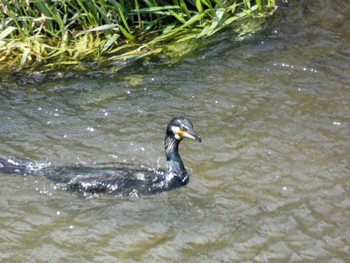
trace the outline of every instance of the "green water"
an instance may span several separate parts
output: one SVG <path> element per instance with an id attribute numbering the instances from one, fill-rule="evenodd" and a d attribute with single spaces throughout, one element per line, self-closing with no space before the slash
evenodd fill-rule
<path id="1" fill-rule="evenodd" d="M 349 177 L 350 129 L 350 40 L 348 20 L 350 16 L 350 4 L 346 1 L 290 1 L 288 6 L 281 3 L 277 16 L 261 34 L 239 44 L 223 34 L 217 43 L 197 51 L 175 65 L 170 66 L 161 61 L 132 63 L 116 73 L 112 65 L 83 73 L 65 71 L 29 76 L 14 74 L 3 76 L 0 81 L 0 157 L 27 158 L 43 164 L 87 164 L 111 161 L 143 163 L 157 167 L 165 167 L 163 143 L 166 125 L 172 117 L 182 115 L 190 118 L 204 142 L 183 141 L 180 151 L 187 169 L 192 175 L 187 187 L 154 196 L 130 197 L 102 196 L 86 199 L 60 189 L 47 179 L 28 176 L 1 175 L 0 196 L 0 261 L 7 262 L 347 262 L 350 256 L 350 182 Z"/>

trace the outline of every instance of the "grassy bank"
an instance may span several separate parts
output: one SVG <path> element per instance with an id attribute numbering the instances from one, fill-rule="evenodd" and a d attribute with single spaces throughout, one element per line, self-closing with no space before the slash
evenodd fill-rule
<path id="1" fill-rule="evenodd" d="M 15 68 L 20 69 L 25 67 L 34 68 L 38 66 L 53 67 L 59 65 L 77 64 L 85 60 L 113 60 L 143 57 L 167 51 L 176 55 L 176 50 L 182 54 L 186 48 L 177 48 L 186 43 L 210 36 L 226 27 L 235 25 L 242 27 L 242 20 L 257 19 L 271 15 L 276 8 L 274 0 L 167 0 L 132 0 L 128 1 L 104 0 L 85 1 L 81 0 L 58 0 L 54 1 L 42 0 L 1 0 L 0 5 L 0 70 Z"/>

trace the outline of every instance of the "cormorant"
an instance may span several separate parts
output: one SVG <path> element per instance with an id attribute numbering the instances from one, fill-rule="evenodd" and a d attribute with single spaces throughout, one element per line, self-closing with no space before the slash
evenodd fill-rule
<path id="1" fill-rule="evenodd" d="M 43 176 L 63 185 L 63 188 L 84 194 L 105 193 L 127 195 L 152 194 L 161 192 L 182 186 L 187 184 L 189 180 L 189 175 L 179 154 L 179 144 L 185 138 L 195 139 L 201 143 L 201 137 L 195 133 L 192 123 L 187 118 L 179 117 L 171 120 L 167 126 L 164 146 L 167 162 L 167 171 L 157 169 L 144 165 L 138 165 L 123 163 L 106 163 L 90 165 L 62 166 L 49 166 L 39 167 L 30 162 L 21 162 L 11 159 L 0 159 L 0 172 L 14 173 Z"/>

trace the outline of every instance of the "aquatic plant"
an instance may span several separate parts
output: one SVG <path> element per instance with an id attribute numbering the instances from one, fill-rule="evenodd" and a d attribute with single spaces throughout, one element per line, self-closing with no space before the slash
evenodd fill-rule
<path id="1" fill-rule="evenodd" d="M 15 67 L 20 69 L 27 66 L 34 67 L 42 64 L 47 66 L 77 64 L 85 60 L 96 60 L 102 57 L 111 60 L 133 58 L 138 58 L 170 50 L 183 54 L 184 50 L 180 48 L 172 48 L 195 40 L 210 36 L 230 25 L 245 18 L 255 19 L 271 15 L 276 7 L 274 0 L 164 0 L 132 0 L 128 1 L 120 0 L 95 0 L 91 1 L 77 0 L 57 0 L 53 1 L 45 0 L 1 0 L 0 5 L 0 69 Z"/>

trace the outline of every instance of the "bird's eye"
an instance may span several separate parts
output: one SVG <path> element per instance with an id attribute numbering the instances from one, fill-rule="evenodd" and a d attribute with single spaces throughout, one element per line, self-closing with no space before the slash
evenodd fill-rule
<path id="1" fill-rule="evenodd" d="M 180 127 L 181 132 L 182 131 L 185 131 L 186 129 L 186 128 L 182 126 L 183 127 Z"/>

